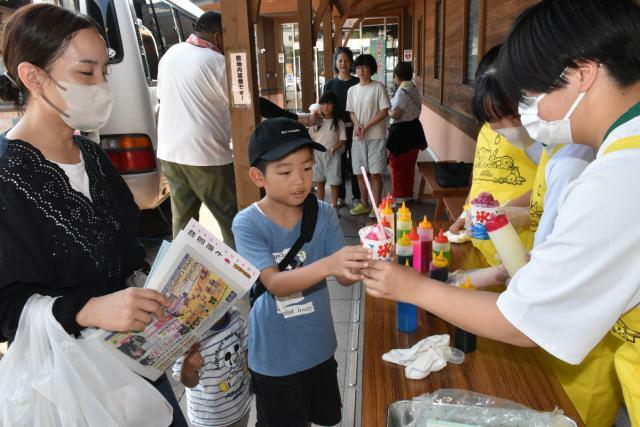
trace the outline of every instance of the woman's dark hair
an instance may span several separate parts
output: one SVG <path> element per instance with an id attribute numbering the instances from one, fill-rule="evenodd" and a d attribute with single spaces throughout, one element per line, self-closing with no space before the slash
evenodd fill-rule
<path id="1" fill-rule="evenodd" d="M 93 28 L 104 37 L 101 27 L 92 19 L 61 7 L 48 4 L 33 4 L 18 9 L 9 21 L 5 29 L 4 35 L 3 58 L 7 72 L 0 76 L 0 98 L 4 101 L 13 102 L 19 107 L 24 105 L 28 94 L 18 75 L 18 65 L 23 62 L 28 62 L 44 70 L 64 52 L 76 32 L 88 28 Z"/>
<path id="2" fill-rule="evenodd" d="M 375 59 L 372 55 L 368 54 L 361 54 L 355 59 L 353 67 L 355 70 L 359 66 L 367 66 L 370 70 L 372 75 L 376 74 L 377 70 L 377 63 Z"/>
<path id="3" fill-rule="evenodd" d="M 339 110 L 338 99 L 336 94 L 332 92 L 328 91 L 323 94 L 319 99 L 318 104 L 329 104 L 333 105 L 333 114 L 331 128 L 334 132 L 339 132 L 339 124 L 341 113 Z"/>
<path id="4" fill-rule="evenodd" d="M 336 65 L 337 59 L 340 54 L 344 54 L 348 56 L 352 64 L 353 64 L 353 52 L 347 47 L 339 47 L 335 49 L 333 57 L 334 70 L 336 73 L 339 71 Z"/>
<path id="5" fill-rule="evenodd" d="M 544 93 L 566 86 L 567 82 L 562 75 L 566 68 L 578 68 L 578 61 L 594 61 L 606 67 L 609 73 L 621 87 L 627 87 L 640 80 L 640 4 L 633 0 L 545 0 L 524 11 L 514 22 L 501 54 L 499 64 L 500 74 L 509 93 L 518 99 L 522 99 L 522 90 Z"/>
<path id="6" fill-rule="evenodd" d="M 476 71 L 474 83 L 474 93 L 471 102 L 471 110 L 476 119 L 481 123 L 494 121 L 504 117 L 513 117 L 518 115 L 516 98 L 509 96 L 501 85 L 498 74 L 497 61 L 501 49 L 501 45 L 497 45 L 488 51 L 481 60 Z"/>
<path id="7" fill-rule="evenodd" d="M 399 79 L 403 81 L 411 81 L 413 77 L 413 70 L 411 62 L 399 62 L 395 67 L 393 73 Z"/>

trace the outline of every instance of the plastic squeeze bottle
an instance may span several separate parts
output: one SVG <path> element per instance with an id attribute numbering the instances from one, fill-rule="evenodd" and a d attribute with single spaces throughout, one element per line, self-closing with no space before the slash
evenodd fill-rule
<path id="1" fill-rule="evenodd" d="M 403 202 L 401 207 L 397 210 L 397 213 L 398 217 L 403 216 L 405 215 L 409 217 L 409 220 L 411 220 L 411 212 L 406 206 L 405 202 Z"/>
<path id="2" fill-rule="evenodd" d="M 396 207 L 396 203 L 394 198 L 393 197 L 390 193 L 388 193 L 385 199 L 386 200 L 388 205 L 393 209 L 397 208 Z"/>
<path id="3" fill-rule="evenodd" d="M 417 329 L 417 308 L 415 305 L 406 303 L 398 302 L 397 305 L 397 329 L 402 332 L 408 333 L 413 332 Z M 408 260 L 405 261 L 405 267 L 412 268 Z"/>
<path id="4" fill-rule="evenodd" d="M 441 251 L 438 255 L 434 256 L 431 262 L 429 269 L 429 277 L 432 279 L 437 280 L 442 282 L 446 282 L 448 278 L 448 268 L 449 264 L 448 260 L 444 256 Z"/>
<path id="5" fill-rule="evenodd" d="M 448 239 L 444 234 L 444 230 L 441 228 L 439 233 L 435 238 L 433 242 L 433 253 L 436 254 L 442 252 L 444 256 L 448 259 L 449 263 L 451 262 L 450 243 Z"/>
<path id="6" fill-rule="evenodd" d="M 433 228 L 431 223 L 427 219 L 426 215 L 425 215 L 422 222 L 420 222 L 417 231 L 420 237 L 421 243 L 422 271 L 423 272 L 427 272 L 432 259 L 432 255 L 433 247 L 432 249 L 433 237 Z"/>
<path id="7" fill-rule="evenodd" d="M 515 230 L 508 220 L 506 215 L 502 214 L 494 217 L 486 222 L 485 226 L 490 238 L 496 249 L 497 253 L 510 276 L 513 277 L 519 269 L 527 263 L 527 252 L 522 242 L 518 236 Z"/>
<path id="8" fill-rule="evenodd" d="M 476 351 L 477 338 L 474 334 L 467 332 L 467 331 L 457 327 L 455 327 L 454 334 L 454 346 L 465 353 L 470 353 Z M 469 276 L 466 276 L 465 281 L 460 287 L 461 289 L 474 290 L 477 288 L 471 283 Z"/>
<path id="9" fill-rule="evenodd" d="M 419 234 L 417 232 L 415 227 L 412 227 L 410 233 L 407 235 L 412 244 L 413 252 L 413 259 L 412 263 L 413 267 L 417 272 L 421 273 L 425 271 L 422 264 L 422 247 Z"/>
<path id="10" fill-rule="evenodd" d="M 411 241 L 408 237 L 408 235 L 404 235 L 397 240 L 396 248 L 397 262 L 402 265 L 405 265 L 407 261 L 411 267 L 413 259 L 413 249 Z"/>
<path id="11" fill-rule="evenodd" d="M 395 215 L 393 210 L 390 206 L 388 200 L 384 200 L 382 204 L 380 210 L 381 218 L 386 219 L 389 224 L 389 228 L 395 232 L 393 233 L 396 233 L 395 224 Z"/>
<path id="12" fill-rule="evenodd" d="M 396 224 L 398 239 L 402 237 L 405 234 L 409 234 L 411 230 L 412 224 L 410 216 L 404 215 L 405 214 L 398 216 L 398 218 Z"/>
<path id="13" fill-rule="evenodd" d="M 397 329 L 403 332 L 412 332 L 416 330 L 417 322 L 417 308 L 411 304 L 397 302 Z M 412 259 L 412 244 L 407 235 L 403 235 L 398 241 L 396 247 L 396 254 L 398 263 L 407 267 L 411 267 Z"/>

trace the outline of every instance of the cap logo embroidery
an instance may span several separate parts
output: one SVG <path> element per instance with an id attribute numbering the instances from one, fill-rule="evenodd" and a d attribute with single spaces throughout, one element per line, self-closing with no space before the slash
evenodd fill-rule
<path id="1" fill-rule="evenodd" d="M 285 130 L 281 131 L 281 134 L 295 133 L 300 132 L 300 129 L 291 129 L 289 130 Z"/>

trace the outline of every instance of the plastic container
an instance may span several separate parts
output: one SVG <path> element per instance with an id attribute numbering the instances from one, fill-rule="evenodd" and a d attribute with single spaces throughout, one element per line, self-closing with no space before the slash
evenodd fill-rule
<path id="1" fill-rule="evenodd" d="M 372 256 L 374 260 L 378 260 L 391 261 L 393 250 L 394 233 L 390 228 L 386 228 L 387 238 L 380 240 L 377 235 L 379 226 L 375 225 L 363 227 L 359 230 L 359 234 L 362 246 L 370 248 L 373 252 Z M 376 239 L 369 238 L 371 231 L 376 235 Z"/>
<path id="2" fill-rule="evenodd" d="M 494 199 L 492 193 L 481 192 L 476 198 L 470 201 L 470 220 L 471 224 L 470 229 L 470 234 L 472 238 L 479 240 L 489 240 L 489 236 L 486 229 L 486 222 L 492 219 L 501 213 L 501 209 L 498 200 Z"/>
<path id="3" fill-rule="evenodd" d="M 394 210 L 396 209 L 396 204 L 395 200 L 391 194 L 389 192 L 385 198 L 385 200 L 390 207 Z"/>
<path id="4" fill-rule="evenodd" d="M 403 214 L 398 216 L 396 224 L 397 234 L 399 240 L 403 235 L 411 233 L 412 224 L 411 217 Z"/>
<path id="5" fill-rule="evenodd" d="M 397 302 L 397 329 L 402 332 L 408 333 L 416 331 L 417 326 L 417 306 L 407 303 Z M 396 247 L 396 254 L 398 263 L 407 267 L 411 267 L 412 259 L 412 245 L 407 235 L 405 235 L 398 240 Z"/>
<path id="6" fill-rule="evenodd" d="M 397 215 L 398 217 L 402 216 L 406 216 L 405 215 L 409 217 L 409 220 L 411 220 L 411 212 L 406 206 L 405 202 L 403 202 L 401 207 L 397 210 Z"/>
<path id="7" fill-rule="evenodd" d="M 393 231 L 394 229 L 394 233 L 397 233 L 395 226 L 395 214 L 393 210 L 389 204 L 388 200 L 385 200 L 381 205 L 381 207 L 379 211 L 381 216 L 381 218 L 386 219 L 389 224 L 391 224 L 389 226 Z"/>
<path id="8" fill-rule="evenodd" d="M 440 229 L 439 234 L 434 238 L 433 243 L 433 254 L 438 254 L 441 252 L 447 260 L 451 263 L 450 243 L 448 239 L 445 235 L 443 229 Z"/>
<path id="9" fill-rule="evenodd" d="M 429 276 L 431 279 L 440 281 L 446 284 L 448 277 L 448 269 L 449 263 L 441 251 L 439 254 L 435 256 L 430 264 L 429 269 Z"/>
<path id="10" fill-rule="evenodd" d="M 465 353 L 470 353 L 476 351 L 477 341 L 477 336 L 461 328 L 455 327 L 454 334 L 454 346 Z M 460 287 L 461 289 L 474 290 L 477 288 L 472 284 L 469 276 L 466 276 L 465 281 Z"/>
<path id="11" fill-rule="evenodd" d="M 433 241 L 433 228 L 431 223 L 430 223 L 425 215 L 422 222 L 420 222 L 418 226 L 417 231 L 420 237 L 421 243 L 422 269 L 423 272 L 427 272 L 432 259 L 432 253 L 433 249 L 432 245 Z"/>
<path id="12" fill-rule="evenodd" d="M 422 246 L 419 234 L 417 232 L 415 227 L 411 227 L 411 232 L 407 235 L 412 244 L 413 252 L 413 257 L 412 266 L 417 272 L 422 273 L 426 271 L 423 267 L 422 258 Z"/>
<path id="13" fill-rule="evenodd" d="M 510 223 L 505 215 L 501 214 L 496 216 L 487 222 L 485 226 L 492 242 L 501 261 L 510 276 L 514 277 L 518 270 L 524 266 L 527 262 L 527 252 L 525 247 L 515 230 Z"/>

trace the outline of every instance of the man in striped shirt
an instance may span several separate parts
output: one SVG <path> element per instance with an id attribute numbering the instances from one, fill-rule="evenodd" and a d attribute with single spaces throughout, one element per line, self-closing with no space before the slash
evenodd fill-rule
<path id="1" fill-rule="evenodd" d="M 192 347 L 186 355 L 177 360 L 173 368 L 174 377 L 186 386 L 188 415 L 192 426 L 199 427 L 243 427 L 247 426 L 251 399 L 249 389 L 249 376 L 247 364 L 247 328 L 237 308 L 232 308 L 203 336 L 200 342 Z"/>

